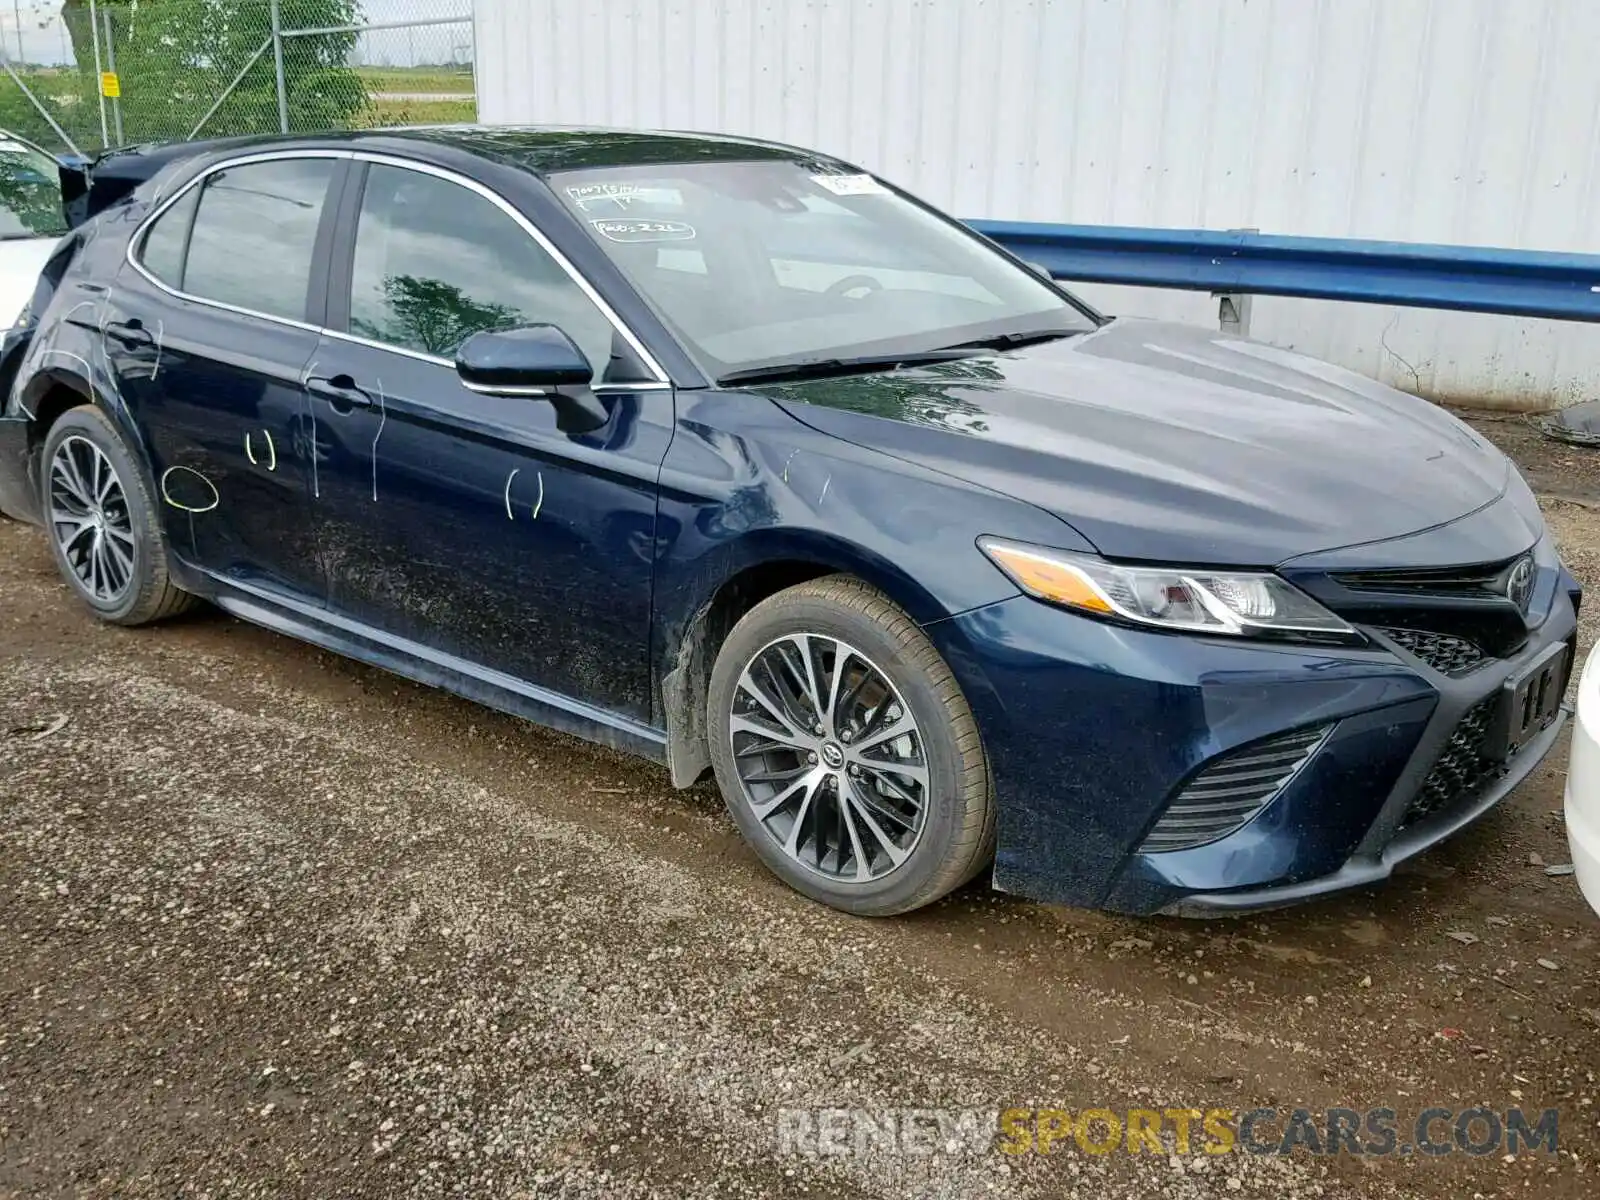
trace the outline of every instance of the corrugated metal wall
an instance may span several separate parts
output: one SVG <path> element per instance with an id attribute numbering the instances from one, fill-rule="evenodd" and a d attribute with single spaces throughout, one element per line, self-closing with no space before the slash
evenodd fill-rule
<path id="1" fill-rule="evenodd" d="M 476 0 L 479 108 L 484 120 L 668 127 L 747 133 L 815 147 L 860 164 L 961 215 L 1108 224 L 1260 229 L 1268 232 L 1600 251 L 1600 0 Z M 1600 329 L 1561 323 L 1263 298 L 1255 300 L 1251 332 L 1426 393 L 1524 406 L 1560 403 L 1600 391 Z M 1215 303 L 1203 295 L 1084 287 L 1106 309 L 1215 323 Z"/>

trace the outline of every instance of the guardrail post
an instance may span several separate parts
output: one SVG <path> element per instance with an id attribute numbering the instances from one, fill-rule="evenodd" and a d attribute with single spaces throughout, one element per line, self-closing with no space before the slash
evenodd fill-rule
<path id="1" fill-rule="evenodd" d="M 1249 337 L 1252 302 L 1252 294 L 1237 292 L 1212 292 L 1213 297 L 1219 300 L 1218 318 L 1220 331 L 1226 334 L 1245 338 Z M 1250 227 L 1231 230 L 1227 232 L 1250 234 L 1259 233 L 1259 227 Z"/>
<path id="2" fill-rule="evenodd" d="M 274 58 L 277 102 L 280 132 L 285 134 L 289 132 L 287 97 L 283 50 L 283 33 L 281 19 L 280 0 L 271 0 L 270 9 L 271 29 Z"/>
<path id="3" fill-rule="evenodd" d="M 1249 337 L 1251 309 L 1253 297 L 1247 293 L 1212 293 L 1219 301 L 1219 328 L 1223 333 L 1241 337 Z"/>

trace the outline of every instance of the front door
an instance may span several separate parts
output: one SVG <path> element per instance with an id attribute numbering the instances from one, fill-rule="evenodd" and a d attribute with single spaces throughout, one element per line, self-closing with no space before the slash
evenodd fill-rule
<path id="1" fill-rule="evenodd" d="M 223 577 L 320 603 L 326 586 L 311 530 L 302 378 L 320 336 L 307 319 L 313 276 L 319 221 L 340 160 L 312 156 L 247 163 L 209 173 L 155 220 L 134 249 L 139 266 L 125 265 L 101 312 L 91 315 L 97 324 L 118 390 L 147 445 L 164 528 L 176 553 L 190 564 Z"/>
<path id="2" fill-rule="evenodd" d="M 462 340 L 480 330 L 547 321 L 560 326 L 585 350 L 599 377 L 612 360 L 614 328 L 571 278 L 502 204 L 454 180 L 394 165 L 370 164 L 352 186 L 363 186 L 349 257 L 350 291 L 330 299 L 330 326 L 314 354 L 308 393 L 318 450 L 312 482 L 314 523 L 329 572 L 329 608 L 429 655 L 442 655 L 610 712 L 648 720 L 651 563 L 659 468 L 673 429 L 671 390 L 595 389 L 607 419 L 595 430 L 565 433 L 548 398 L 484 395 L 461 386 L 452 358 Z"/>

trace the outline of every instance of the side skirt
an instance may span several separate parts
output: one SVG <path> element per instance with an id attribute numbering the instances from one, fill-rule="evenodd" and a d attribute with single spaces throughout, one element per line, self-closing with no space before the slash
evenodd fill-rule
<path id="1" fill-rule="evenodd" d="M 217 606 L 238 618 L 547 727 L 663 764 L 667 763 L 667 735 L 660 730 L 407 639 L 402 639 L 288 595 L 190 568 L 184 571 Z"/>

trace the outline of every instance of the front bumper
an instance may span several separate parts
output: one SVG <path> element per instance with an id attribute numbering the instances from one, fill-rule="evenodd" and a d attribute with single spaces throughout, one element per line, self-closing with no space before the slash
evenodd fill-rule
<path id="1" fill-rule="evenodd" d="M 1401 863 L 1486 813 L 1530 773 L 1559 737 L 1559 722 L 1530 739 L 1497 775 L 1422 817 L 1409 808 L 1467 714 L 1551 645 L 1574 638 L 1577 585 L 1563 570 L 1544 591 L 1545 617 L 1516 653 L 1455 679 L 1439 674 L 1397 648 L 1306 647 L 1183 637 L 1104 624 L 1018 597 L 933 624 L 927 631 L 956 670 L 983 730 L 1000 806 L 994 885 L 1039 899 L 1137 914 L 1209 914 L 1269 908 L 1383 880 Z M 1289 730 L 1324 723 L 1333 728 L 1322 748 L 1268 805 L 1234 832 L 1192 849 L 1142 854 L 1138 848 L 1179 787 L 1207 762 L 1235 748 Z"/>
<path id="2" fill-rule="evenodd" d="M 1458 805 L 1395 833 L 1386 845 L 1379 834 L 1370 847 L 1360 847 L 1337 871 L 1303 882 L 1229 891 L 1191 893 L 1169 903 L 1158 911 L 1167 916 L 1211 916 L 1264 910 L 1311 900 L 1337 892 L 1373 885 L 1389 877 L 1399 864 L 1428 849 L 1479 819 L 1519 786 L 1553 747 L 1565 722 L 1565 713 L 1533 740 L 1509 763 L 1507 773 Z M 1408 800 L 1413 790 L 1400 789 L 1401 800 Z"/>

